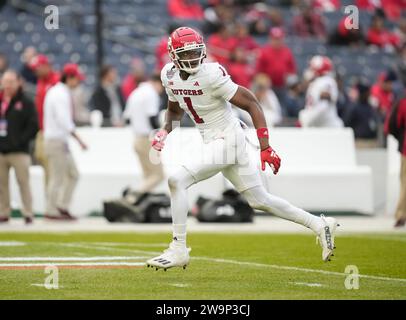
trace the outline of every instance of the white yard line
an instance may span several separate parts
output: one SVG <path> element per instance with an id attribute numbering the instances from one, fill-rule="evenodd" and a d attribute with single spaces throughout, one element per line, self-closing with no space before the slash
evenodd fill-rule
<path id="1" fill-rule="evenodd" d="M 267 264 L 260 263 L 246 262 L 234 260 L 222 259 L 218 259 L 206 257 L 195 257 L 191 259 L 195 259 L 209 261 L 232 264 L 253 266 L 258 267 L 278 269 L 283 270 L 296 271 L 308 273 L 316 273 L 329 275 L 344 276 L 348 276 L 348 274 L 344 273 L 323 270 L 317 269 L 311 269 L 299 267 L 286 266 Z M 362 278 L 377 280 L 389 281 L 402 282 L 406 283 L 406 279 L 400 278 L 383 277 L 379 276 L 367 275 L 359 274 L 359 277 Z"/>
<path id="2" fill-rule="evenodd" d="M 0 241 L 0 247 L 5 246 L 25 246 L 26 244 L 27 243 L 16 241 Z"/>
<path id="3" fill-rule="evenodd" d="M 31 283 L 31 286 L 44 287 L 45 289 L 46 285 L 44 284 L 33 283 L 32 285 Z M 65 288 L 62 286 L 58 286 L 58 289 Z"/>
<path id="4" fill-rule="evenodd" d="M 282 270 L 294 271 L 306 273 L 312 273 L 330 275 L 344 277 L 349 275 L 345 273 L 329 271 L 317 269 L 312 269 L 299 267 L 268 264 L 251 262 L 234 260 L 228 259 L 223 259 L 207 257 L 201 257 L 197 256 L 192 258 L 192 260 L 197 260 L 214 262 L 219 263 L 233 264 L 243 266 L 244 266 L 275 269 Z M 109 251 L 117 251 L 131 253 L 140 253 L 152 255 L 156 255 L 162 253 L 160 252 L 142 250 L 138 249 L 135 250 L 131 249 L 127 249 L 112 247 L 98 246 L 92 245 L 89 242 L 87 245 L 80 243 L 53 243 L 51 244 L 62 246 L 87 249 Z M 361 278 L 374 280 L 389 281 L 397 282 L 406 283 L 406 279 L 400 278 L 395 278 L 360 274 L 359 277 Z M 126 263 L 118 262 L 120 266 L 121 265 Z M 105 263 L 111 265 L 115 262 Z M 144 263 L 140 263 L 137 265 L 144 265 Z M 135 264 L 128 263 L 128 265 L 133 265 Z M 4 266 L 3 264 L 0 266 Z"/>
<path id="5" fill-rule="evenodd" d="M 52 265 L 53 266 L 79 266 L 84 267 L 88 266 L 92 267 L 97 266 L 143 266 L 146 264 L 143 262 L 77 262 L 65 263 L 55 262 L 57 263 L 54 262 L 50 263 L 8 263 L 0 264 L 0 268 L 9 267 L 44 267 Z"/>
<path id="6" fill-rule="evenodd" d="M 181 288 L 190 287 L 190 286 L 189 284 L 175 283 L 171 283 L 168 285 L 175 287 Z"/>
<path id="7" fill-rule="evenodd" d="M 145 259 L 150 257 L 148 256 L 98 256 L 94 257 L 0 257 L 0 261 L 11 262 L 16 262 L 21 261 L 19 262 L 30 261 L 103 261 L 126 260 L 132 260 Z"/>
<path id="8" fill-rule="evenodd" d="M 222 259 L 207 257 L 200 257 L 192 257 L 192 260 L 198 260 L 222 263 L 241 265 L 264 268 L 269 268 L 282 270 L 295 271 L 307 273 L 315 273 L 328 275 L 341 276 L 349 276 L 345 273 L 329 271 L 317 269 L 312 269 L 299 267 L 287 266 L 268 264 L 249 262 L 226 259 Z M 68 244 L 71 246 L 76 247 L 80 247 L 88 249 L 106 250 L 113 251 L 130 252 L 135 253 L 135 252 L 154 255 L 162 253 L 160 252 L 141 250 L 134 250 L 118 248 L 105 247 L 89 245 L 75 244 Z M 360 274 L 359 277 L 361 278 L 375 280 L 389 281 L 406 283 L 406 279 L 400 278 L 396 278 L 377 276 Z"/>
<path id="9" fill-rule="evenodd" d="M 295 285 L 305 286 L 312 287 L 323 287 L 323 285 L 319 283 L 314 283 L 298 282 L 288 282 Z"/>
<path id="10" fill-rule="evenodd" d="M 100 246 L 88 245 L 92 243 L 85 244 L 79 243 L 48 243 L 51 244 L 63 246 L 77 248 L 90 249 L 95 250 L 99 250 L 106 251 L 104 250 L 111 251 L 117 251 L 131 253 L 141 253 L 154 255 L 163 253 L 161 252 L 163 251 L 150 251 L 135 249 L 128 249 L 118 248 L 110 246 Z"/>
<path id="11" fill-rule="evenodd" d="M 167 247 L 168 245 L 168 243 L 144 243 L 132 242 L 134 243 L 128 242 L 94 242 L 94 244 L 105 246 L 126 246 L 145 247 Z"/>

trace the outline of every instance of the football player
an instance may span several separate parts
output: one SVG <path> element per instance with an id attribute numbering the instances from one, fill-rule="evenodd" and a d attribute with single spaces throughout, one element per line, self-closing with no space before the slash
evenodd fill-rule
<path id="1" fill-rule="evenodd" d="M 306 101 L 305 108 L 299 112 L 299 121 L 303 127 L 343 127 L 344 125 L 337 112 L 337 102 L 339 93 L 338 90 L 337 83 L 334 76 L 334 71 L 332 62 L 328 57 L 317 55 L 312 57 L 309 63 L 309 67 L 306 72 L 308 77 L 311 79 L 306 93 Z"/>
<path id="2" fill-rule="evenodd" d="M 168 42 L 168 51 L 172 62 L 164 66 L 161 73 L 161 79 L 169 98 L 164 127 L 156 133 L 151 146 L 160 152 L 163 148 L 167 137 L 174 128 L 173 124 L 180 121 L 185 112 L 193 119 L 202 136 L 205 151 L 213 150 L 235 155 L 234 161 L 225 163 L 185 165 L 175 174 L 169 177 L 169 185 L 171 196 L 171 208 L 173 227 L 173 240 L 162 254 L 147 261 L 147 266 L 165 270 L 172 267 L 186 267 L 190 261 L 189 250 L 186 245 L 187 201 L 187 189 L 194 184 L 211 177 L 220 172 L 224 175 L 247 200 L 253 208 L 272 213 L 280 217 L 302 225 L 314 231 L 322 247 L 322 260 L 328 261 L 334 250 L 334 238 L 337 222 L 334 218 L 317 217 L 292 205 L 288 202 L 268 193 L 262 184 L 259 172 L 248 156 L 248 146 L 242 126 L 238 119 L 234 116 L 230 103 L 248 112 L 256 129 L 260 147 L 261 168 L 264 171 L 267 163 L 276 175 L 282 161 L 269 144 L 269 135 L 264 115 L 257 100 L 251 91 L 234 83 L 223 67 L 217 63 L 203 63 L 206 53 L 206 48 L 201 35 L 191 28 L 182 27 L 175 30 L 170 36 Z"/>

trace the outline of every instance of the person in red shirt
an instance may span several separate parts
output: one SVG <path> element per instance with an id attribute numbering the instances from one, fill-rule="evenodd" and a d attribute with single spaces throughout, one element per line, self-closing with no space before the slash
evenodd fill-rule
<path id="1" fill-rule="evenodd" d="M 156 72 L 160 72 L 165 65 L 170 62 L 170 57 L 169 59 L 167 47 L 168 37 L 163 37 L 159 42 L 155 50 L 155 59 L 156 57 L 155 70 Z"/>
<path id="2" fill-rule="evenodd" d="M 257 43 L 253 37 L 249 34 L 249 30 L 247 25 L 246 24 L 242 22 L 238 22 L 235 26 L 235 30 L 236 36 L 235 35 L 236 42 L 236 46 L 240 47 L 249 52 L 251 52 L 254 50 L 258 49 L 259 47 Z"/>
<path id="3" fill-rule="evenodd" d="M 161 39 L 158 44 L 155 50 L 155 57 L 156 61 L 155 66 L 155 73 L 160 74 L 161 71 L 164 66 L 171 61 L 168 54 L 168 39 L 169 35 L 179 26 L 175 23 L 170 23 L 168 27 L 168 34 Z"/>
<path id="4" fill-rule="evenodd" d="M 400 46 L 400 41 L 399 37 L 395 34 L 386 29 L 384 25 L 384 18 L 379 15 L 375 15 L 372 19 L 371 25 L 368 31 L 367 36 L 367 42 L 372 45 L 375 45 L 381 48 L 385 48 L 392 49 Z"/>
<path id="5" fill-rule="evenodd" d="M 46 93 L 49 88 L 56 84 L 59 80 L 59 73 L 55 72 L 50 64 L 48 57 L 40 54 L 32 59 L 30 63 L 30 67 L 34 70 L 38 78 L 36 95 L 35 100 L 36 105 L 39 118 L 39 123 L 41 131 L 43 128 L 43 106 Z"/>
<path id="6" fill-rule="evenodd" d="M 400 18 L 402 14 L 402 10 L 406 10 L 406 2 L 403 0 L 382 0 L 378 1 L 374 0 L 357 0 L 355 4 L 360 10 L 374 11 L 378 9 L 382 9 L 388 19 L 392 20 L 396 20 Z"/>
<path id="7" fill-rule="evenodd" d="M 284 43 L 284 31 L 278 27 L 273 27 L 270 32 L 270 43 L 261 48 L 256 67 L 256 73 L 265 73 L 271 78 L 275 93 L 277 93 L 284 89 L 287 76 L 291 74 L 296 74 L 296 66 L 294 57 L 291 51 Z"/>
<path id="8" fill-rule="evenodd" d="M 245 49 L 241 47 L 236 47 L 231 55 L 231 60 L 228 66 L 228 72 L 234 82 L 238 84 L 247 88 L 250 88 L 252 79 L 254 75 L 254 69 L 247 61 L 247 53 Z"/>
<path id="9" fill-rule="evenodd" d="M 396 221 L 394 226 L 397 228 L 406 226 L 406 92 L 404 92 L 403 98 L 399 100 L 399 103 L 395 106 L 390 114 L 388 114 L 385 125 L 385 133 L 393 135 L 398 141 L 399 145 L 398 150 L 401 154 L 401 162 L 400 179 L 401 183 L 400 194 L 396 211 L 395 216 Z"/>
<path id="10" fill-rule="evenodd" d="M 237 45 L 237 40 L 235 36 L 233 36 L 232 29 L 232 25 L 225 25 L 220 25 L 217 33 L 211 35 L 208 39 L 207 46 L 208 44 L 208 50 L 213 60 L 223 65 L 227 66 L 230 60 L 231 53 Z"/>
<path id="11" fill-rule="evenodd" d="M 39 164 L 44 168 L 45 178 L 45 186 L 48 182 L 49 172 L 47 162 L 47 158 L 44 152 L 43 124 L 43 120 L 44 110 L 43 111 L 45 96 L 47 91 L 59 81 L 59 75 L 52 67 L 47 56 L 40 54 L 33 58 L 30 63 L 30 66 L 37 76 L 38 79 L 35 100 L 37 110 L 39 126 L 40 130 L 36 136 L 35 145 L 35 151 L 34 156 Z"/>
<path id="12" fill-rule="evenodd" d="M 126 75 L 122 82 L 121 87 L 121 92 L 124 99 L 126 101 L 130 95 L 137 87 L 139 83 L 145 80 L 145 65 L 142 59 L 141 59 L 137 57 L 132 60 L 130 69 L 130 73 Z"/>
<path id="13" fill-rule="evenodd" d="M 389 71 L 380 75 L 378 79 L 378 82 L 373 85 L 371 89 L 370 98 L 370 102 L 373 106 L 379 110 L 382 116 L 383 120 L 386 115 L 391 109 L 395 99 L 393 89 L 393 82 L 397 80 L 397 75 L 393 71 Z"/>
<path id="14" fill-rule="evenodd" d="M 202 8 L 198 1 L 194 0 L 168 0 L 168 8 L 169 14 L 174 18 L 181 19 L 202 20 L 204 17 L 204 13 Z"/>
<path id="15" fill-rule="evenodd" d="M 346 27 L 346 22 L 348 17 L 343 17 L 340 21 L 337 27 L 330 36 L 328 42 L 329 44 L 334 45 L 352 46 L 355 47 L 362 45 L 364 43 L 364 39 L 362 27 L 356 28 L 352 28 L 350 29 Z"/>

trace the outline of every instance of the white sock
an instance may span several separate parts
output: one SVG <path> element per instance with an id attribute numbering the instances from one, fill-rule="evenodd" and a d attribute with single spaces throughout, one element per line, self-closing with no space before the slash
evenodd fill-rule
<path id="1" fill-rule="evenodd" d="M 312 230 L 317 234 L 319 233 L 323 225 L 321 218 L 311 214 L 303 210 L 292 205 L 285 200 L 270 194 L 265 190 L 263 186 L 259 186 L 245 191 L 243 193 L 247 200 L 253 208 L 261 210 L 272 213 L 279 217 L 302 225 Z"/>
<path id="2" fill-rule="evenodd" d="M 188 203 L 187 188 L 195 182 L 193 178 L 188 171 L 183 168 L 173 176 L 169 178 L 169 186 L 171 194 L 171 210 L 173 226 L 173 234 L 174 244 L 182 247 L 186 247 L 186 229 L 187 225 Z"/>
<path id="3" fill-rule="evenodd" d="M 178 246 L 182 247 L 186 247 L 186 235 L 187 237 L 186 230 L 186 224 L 173 224 L 173 240 L 175 245 Z"/>

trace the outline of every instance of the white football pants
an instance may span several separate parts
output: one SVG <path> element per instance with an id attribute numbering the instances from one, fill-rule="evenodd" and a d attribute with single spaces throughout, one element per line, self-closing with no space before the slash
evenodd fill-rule
<path id="1" fill-rule="evenodd" d="M 209 178 L 220 172 L 235 185 L 236 181 L 232 181 L 236 178 L 234 167 L 237 165 L 229 165 L 225 164 L 221 165 L 201 167 L 198 177 L 190 172 L 187 168 L 183 167 L 177 173 L 170 177 L 168 182 L 171 194 L 171 208 L 173 223 L 173 236 L 180 241 L 186 243 L 186 225 L 188 209 L 188 202 L 187 189 L 192 185 L 198 182 Z M 246 199 L 252 208 L 271 213 L 279 217 L 302 225 L 318 233 L 321 226 L 321 219 L 303 210 L 292 205 L 285 200 L 268 193 L 263 186 L 261 182 L 256 185 L 252 186 L 245 190 L 239 190 Z M 255 181 L 260 181 L 258 171 L 257 173 L 258 177 Z M 248 178 L 253 181 L 252 177 Z M 238 177 L 240 180 L 244 178 Z"/>

